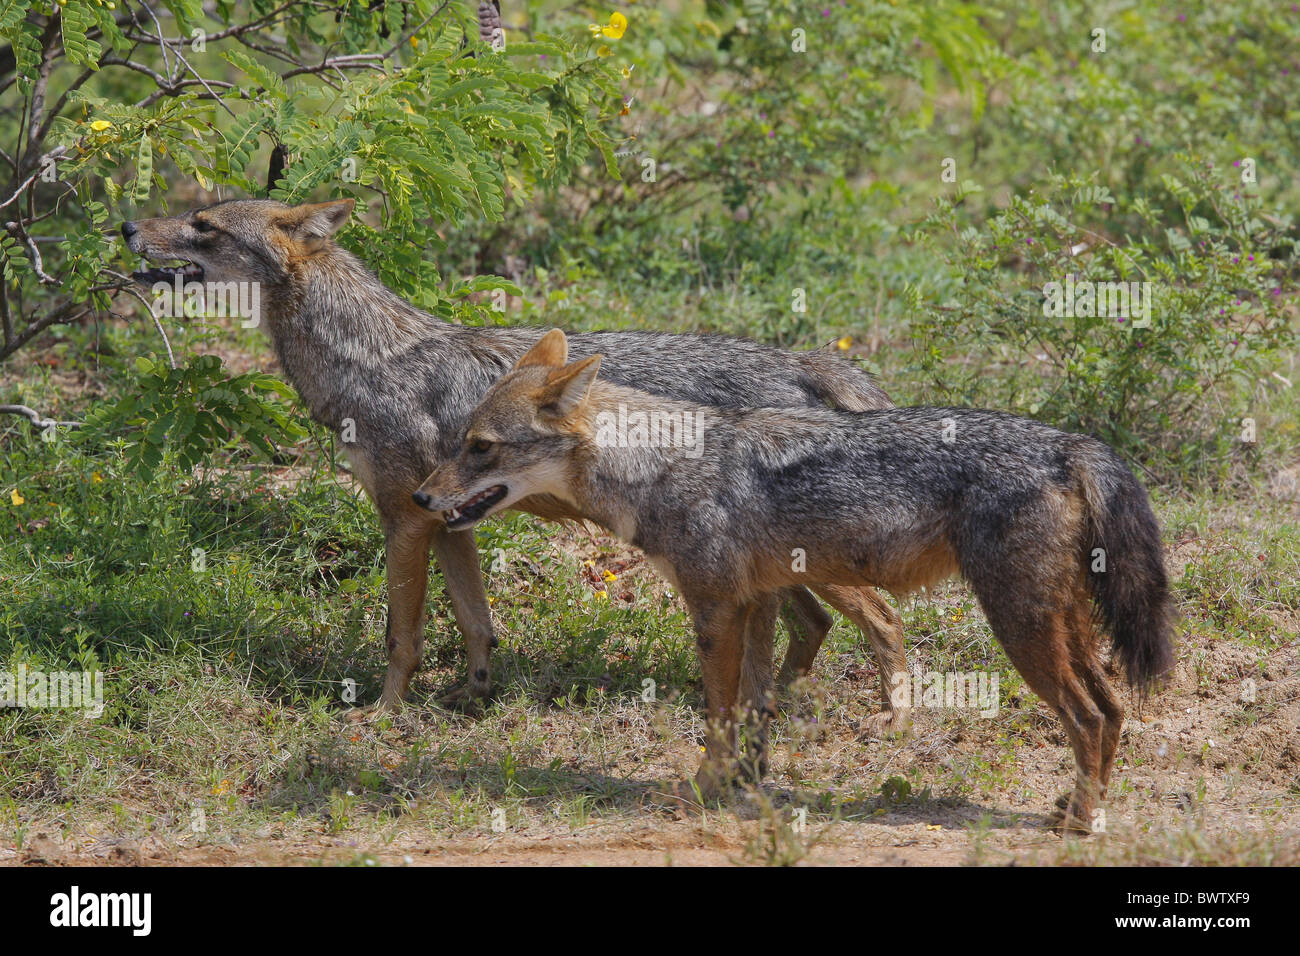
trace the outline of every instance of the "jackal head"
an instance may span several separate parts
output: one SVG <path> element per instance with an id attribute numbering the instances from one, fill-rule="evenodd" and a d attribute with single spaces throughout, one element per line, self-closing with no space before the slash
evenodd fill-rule
<path id="1" fill-rule="evenodd" d="M 583 412 L 602 357 L 598 355 L 567 365 L 567 340 L 561 330 L 551 330 L 487 391 L 477 408 L 471 413 L 458 454 L 432 472 L 413 496 L 416 503 L 429 511 L 441 512 L 449 530 L 466 530 L 485 518 L 530 495 L 552 495 L 568 500 L 578 456 L 592 438 Z"/>
<path id="2" fill-rule="evenodd" d="M 121 230 L 130 251 L 158 265 L 131 274 L 134 281 L 149 286 L 161 281 L 171 283 L 179 274 L 184 282 L 234 282 L 282 283 L 290 277 L 294 263 L 319 251 L 348 220 L 355 202 L 348 199 L 293 207 L 273 200 L 238 200 L 222 202 L 191 211 L 185 215 L 124 222 Z"/>

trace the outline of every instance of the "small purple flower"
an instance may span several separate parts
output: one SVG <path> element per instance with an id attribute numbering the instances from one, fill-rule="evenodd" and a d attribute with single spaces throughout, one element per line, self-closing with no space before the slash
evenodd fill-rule
<path id="1" fill-rule="evenodd" d="M 820 14 L 824 17 L 828 17 L 832 14 L 830 8 L 823 8 Z"/>
<path id="2" fill-rule="evenodd" d="M 1031 245 L 1032 247 L 1033 242 L 1033 238 L 1027 238 L 1026 241 L 1027 245 Z"/>

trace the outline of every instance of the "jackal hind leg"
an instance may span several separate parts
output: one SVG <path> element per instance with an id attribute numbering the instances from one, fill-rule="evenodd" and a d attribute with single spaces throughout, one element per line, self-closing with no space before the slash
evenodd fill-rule
<path id="1" fill-rule="evenodd" d="M 821 606 L 809 590 L 802 587 L 794 587 L 781 590 L 780 595 L 783 600 L 780 611 L 789 639 L 786 654 L 776 683 L 782 692 L 788 693 L 792 684 L 809 673 L 820 647 L 833 624 L 832 618 Z"/>
<path id="2" fill-rule="evenodd" d="M 905 733 L 911 725 L 911 707 L 895 703 L 892 698 L 896 675 L 902 675 L 906 681 L 906 661 L 901 618 L 880 593 L 872 588 L 828 585 L 814 588 L 815 593 L 855 624 L 868 640 L 876 660 L 880 676 L 881 709 L 863 721 L 860 732 L 863 736 L 882 736 Z"/>
<path id="3" fill-rule="evenodd" d="M 1069 587 L 1042 591 L 1026 586 L 1012 599 L 1005 598 L 996 605 L 980 593 L 981 602 L 994 634 L 1029 687 L 1061 717 L 1076 761 L 1076 782 L 1072 794 L 1051 818 L 1052 827 L 1061 833 L 1090 834 L 1093 820 L 1103 787 L 1102 764 L 1107 719 L 1087 681 L 1088 661 L 1095 660 L 1095 649 L 1082 647 L 1075 621 L 1074 595 Z"/>
<path id="4" fill-rule="evenodd" d="M 1124 711 L 1120 700 L 1108 678 L 1105 667 L 1098 657 L 1099 636 L 1091 606 L 1091 597 L 1084 582 L 1080 582 L 1075 591 L 1073 646 L 1075 650 L 1077 666 L 1096 706 L 1103 715 L 1104 723 L 1101 740 L 1100 769 L 1100 800 L 1105 798 L 1123 728 Z"/>

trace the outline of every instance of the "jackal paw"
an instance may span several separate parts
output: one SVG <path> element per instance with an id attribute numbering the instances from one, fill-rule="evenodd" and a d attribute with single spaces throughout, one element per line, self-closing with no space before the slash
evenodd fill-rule
<path id="1" fill-rule="evenodd" d="M 706 803 L 704 795 L 697 791 L 692 780 L 680 780 L 667 783 L 649 794 L 650 801 L 669 810 L 698 811 L 704 807 Z"/>
<path id="2" fill-rule="evenodd" d="M 1055 801 L 1053 812 L 1049 816 L 1049 827 L 1061 836 L 1069 835 L 1086 836 L 1092 833 L 1091 821 L 1092 815 L 1091 809 L 1076 801 L 1073 792 L 1067 792 Z"/>
<path id="3" fill-rule="evenodd" d="M 353 724 L 370 723 L 381 718 L 391 716 L 400 710 L 400 706 L 394 706 L 381 700 L 372 704 L 353 708 L 344 714 L 344 719 Z"/>
<path id="4" fill-rule="evenodd" d="M 906 708 L 895 708 L 882 710 L 865 718 L 859 728 L 859 738 L 882 738 L 902 736 L 910 730 L 911 726 L 910 710 Z"/>
<path id="5" fill-rule="evenodd" d="M 484 703 L 491 695 L 491 684 L 487 682 L 476 682 L 472 680 L 453 688 L 438 698 L 437 703 L 443 708 L 464 713 L 476 714 L 481 712 Z"/>

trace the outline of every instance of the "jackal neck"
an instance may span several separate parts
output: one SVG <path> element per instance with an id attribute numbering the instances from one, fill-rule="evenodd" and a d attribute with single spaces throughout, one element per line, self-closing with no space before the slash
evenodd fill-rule
<path id="1" fill-rule="evenodd" d="M 650 394 L 597 381 L 588 398 L 581 426 L 589 433 L 571 473 L 574 495 L 589 515 L 623 539 L 631 542 L 656 486 L 672 471 L 702 456 L 707 433 L 717 422 L 717 411 L 689 403 L 664 399 Z"/>
<path id="2" fill-rule="evenodd" d="M 337 407 L 341 402 L 354 403 L 359 379 L 374 379 L 373 372 L 417 343 L 436 336 L 452 326 L 421 311 L 384 286 L 354 255 L 329 242 L 321 251 L 294 261 L 288 283 L 272 291 L 270 333 L 277 355 L 288 376 L 317 420 L 337 428 Z"/>

